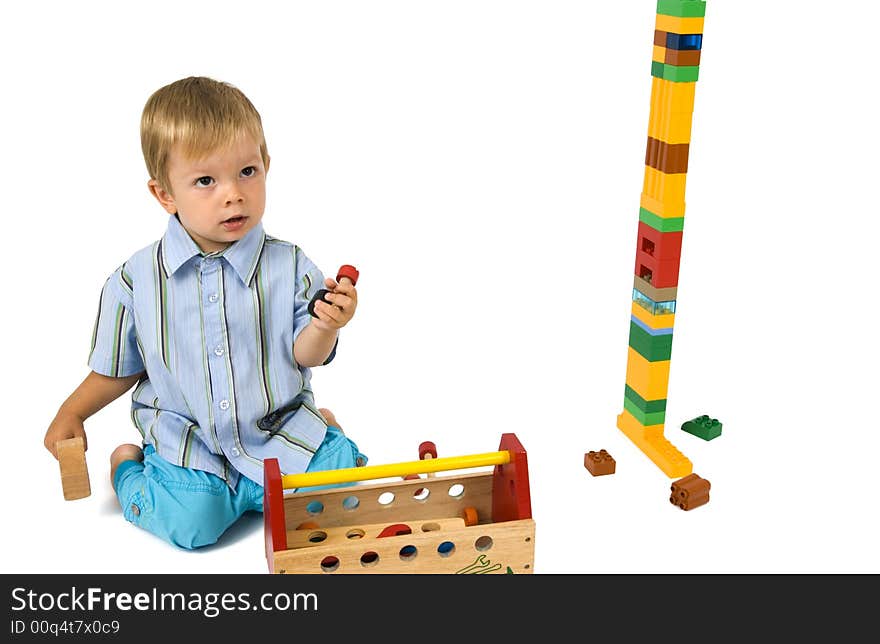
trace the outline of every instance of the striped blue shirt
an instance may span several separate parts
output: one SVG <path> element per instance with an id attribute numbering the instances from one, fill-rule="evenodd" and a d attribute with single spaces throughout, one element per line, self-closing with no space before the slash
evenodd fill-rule
<path id="1" fill-rule="evenodd" d="M 310 385 L 310 370 L 294 363 L 293 342 L 311 319 L 307 306 L 312 295 L 323 286 L 323 274 L 296 245 L 267 236 L 260 224 L 222 251 L 204 254 L 175 217 L 171 216 L 163 238 L 135 253 L 110 276 L 103 287 L 87 365 L 94 371 L 107 376 L 123 377 L 147 371 L 132 393 L 132 420 L 146 444 L 152 444 L 159 455 L 174 464 L 215 473 L 234 489 L 240 473 L 262 485 L 262 459 L 277 457 L 283 474 L 304 472 L 325 435 L 326 424 L 316 407 Z"/>

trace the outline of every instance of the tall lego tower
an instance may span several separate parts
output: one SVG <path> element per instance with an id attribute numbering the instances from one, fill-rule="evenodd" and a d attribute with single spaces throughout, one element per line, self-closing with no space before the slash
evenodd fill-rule
<path id="1" fill-rule="evenodd" d="M 617 426 L 670 478 L 682 477 L 692 473 L 692 462 L 663 436 L 685 209 L 685 187 L 696 82 L 698 77 L 705 9 L 703 0 L 658 0 L 651 71 L 652 85 L 644 181 L 640 203 L 624 402 L 624 409 L 617 419 Z"/>

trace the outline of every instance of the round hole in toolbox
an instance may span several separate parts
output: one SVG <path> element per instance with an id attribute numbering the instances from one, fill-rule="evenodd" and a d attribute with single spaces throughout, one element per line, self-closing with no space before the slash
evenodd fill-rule
<path id="1" fill-rule="evenodd" d="M 476 540 L 474 545 L 477 551 L 485 551 L 491 549 L 494 543 L 491 537 L 487 535 L 483 535 Z"/>
<path id="2" fill-rule="evenodd" d="M 389 505 L 394 501 L 395 497 L 394 493 L 389 491 L 381 493 L 378 499 L 378 503 L 382 505 Z"/>
<path id="3" fill-rule="evenodd" d="M 422 502 L 426 500 L 430 494 L 429 488 L 417 488 L 412 495 L 414 500 Z"/>
<path id="4" fill-rule="evenodd" d="M 410 561 L 414 559 L 417 555 L 417 548 L 413 545 L 406 545 L 400 549 L 399 554 L 401 561 Z"/>
<path id="5" fill-rule="evenodd" d="M 363 554 L 360 559 L 362 566 L 366 567 L 373 566 L 377 564 L 379 560 L 379 554 L 373 551 L 368 551 Z"/>
<path id="6" fill-rule="evenodd" d="M 327 572 L 328 573 L 336 571 L 339 567 L 339 559 L 333 555 L 324 557 L 320 563 L 320 566 L 323 572 Z"/>
<path id="7" fill-rule="evenodd" d="M 442 557 L 446 557 L 450 556 L 454 553 L 455 549 L 455 544 L 449 541 L 444 541 L 438 545 L 437 550 L 438 554 Z"/>
<path id="8" fill-rule="evenodd" d="M 450 497 L 457 498 L 461 498 L 464 493 L 464 486 L 460 483 L 455 483 L 449 487 L 448 493 Z"/>
<path id="9" fill-rule="evenodd" d="M 355 496 L 352 495 L 344 498 L 342 503 L 344 510 L 352 510 L 356 509 L 359 505 L 359 499 Z"/>
<path id="10" fill-rule="evenodd" d="M 441 529 L 441 526 L 437 523 L 430 523 L 422 524 L 421 529 L 424 532 L 437 531 Z"/>
<path id="11" fill-rule="evenodd" d="M 310 533 L 308 537 L 308 541 L 314 543 L 319 543 L 327 539 L 327 533 L 323 531 L 315 531 Z"/>
<path id="12" fill-rule="evenodd" d="M 346 539 L 359 539 L 365 537 L 365 531 L 359 528 L 355 528 L 346 532 Z"/>
<path id="13" fill-rule="evenodd" d="M 324 509 L 323 503 L 319 501 L 311 501 L 306 507 L 307 512 L 312 515 L 316 515 L 322 513 Z"/>

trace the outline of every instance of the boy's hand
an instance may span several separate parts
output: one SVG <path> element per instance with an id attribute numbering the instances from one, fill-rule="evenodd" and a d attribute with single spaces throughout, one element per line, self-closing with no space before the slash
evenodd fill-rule
<path id="1" fill-rule="evenodd" d="M 58 456 L 55 446 L 57 442 L 62 440 L 82 436 L 85 449 L 87 450 L 87 440 L 83 422 L 80 418 L 73 414 L 59 412 L 48 428 L 44 440 L 44 445 L 57 460 Z"/>
<path id="2" fill-rule="evenodd" d="M 338 284 L 333 278 L 326 278 L 324 284 L 330 292 L 323 297 L 330 302 L 319 300 L 314 303 L 314 311 L 316 318 L 311 322 L 318 328 L 325 331 L 335 331 L 345 326 L 353 318 L 357 305 L 357 292 L 355 287 L 347 277 L 343 277 Z"/>

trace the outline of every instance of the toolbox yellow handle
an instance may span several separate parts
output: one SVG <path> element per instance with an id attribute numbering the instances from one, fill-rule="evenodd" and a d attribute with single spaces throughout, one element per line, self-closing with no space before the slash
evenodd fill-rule
<path id="1" fill-rule="evenodd" d="M 281 477 L 282 489 L 295 489 L 316 486 L 337 484 L 382 478 L 401 477 L 416 474 L 506 464 L 510 463 L 510 453 L 505 450 L 493 452 L 461 456 L 435 458 L 399 463 L 329 470 L 285 475 Z"/>

